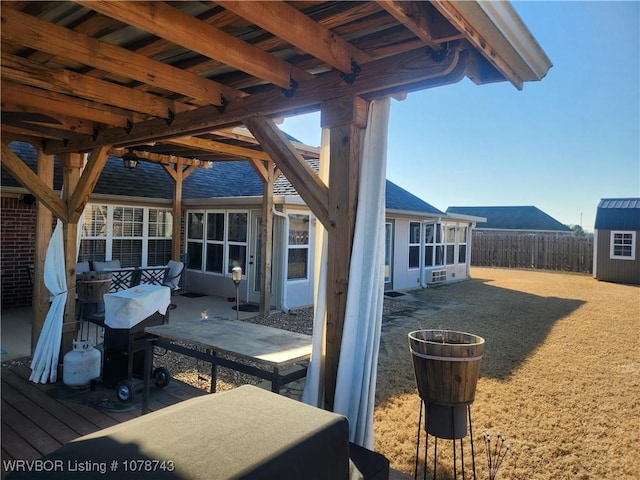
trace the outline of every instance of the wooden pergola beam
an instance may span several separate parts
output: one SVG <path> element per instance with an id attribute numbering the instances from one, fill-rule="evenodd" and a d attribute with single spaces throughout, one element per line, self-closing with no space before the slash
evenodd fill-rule
<path id="1" fill-rule="evenodd" d="M 435 42 L 431 33 L 432 19 L 427 10 L 427 4 L 420 2 L 411 2 L 392 0 L 377 0 L 377 3 L 396 19 L 403 24 L 412 32 L 434 50 L 438 51 L 442 49 L 441 45 Z"/>
<path id="2" fill-rule="evenodd" d="M 33 61 L 3 52 L 1 56 L 2 77 L 13 82 L 19 82 L 30 86 L 54 91 L 58 93 L 86 99 L 101 105 L 110 105 L 136 112 L 144 113 L 160 117 L 166 117 L 169 111 L 175 113 L 195 109 L 196 107 L 102 80 L 65 69 L 54 69 Z"/>
<path id="3" fill-rule="evenodd" d="M 33 296 L 32 302 L 33 310 L 31 340 L 31 353 L 34 353 L 49 307 L 49 292 L 44 283 L 44 264 L 48 245 L 51 238 L 53 216 L 50 209 L 38 199 L 36 203 L 36 215 L 34 261 Z M 38 148 L 37 159 L 37 176 L 49 189 L 53 190 L 54 184 L 54 157 L 50 155 L 45 155 Z"/>
<path id="4" fill-rule="evenodd" d="M 243 41 L 238 38 L 199 20 L 164 2 L 114 2 L 98 0 L 76 0 L 86 7 L 151 33 L 190 50 L 194 51 L 284 88 L 289 88 L 292 77 L 297 81 L 308 80 L 314 76 L 261 49 Z"/>
<path id="5" fill-rule="evenodd" d="M 101 173 L 108 159 L 109 146 L 102 146 L 93 150 L 89 158 L 86 166 L 80 177 L 77 185 L 68 201 L 68 208 L 69 222 L 73 223 L 77 223 L 93 191 Z"/>
<path id="6" fill-rule="evenodd" d="M 258 1 L 247 2 L 239 1 L 218 1 L 217 3 L 226 9 L 232 11 L 279 37 L 304 52 L 308 53 L 344 73 L 349 74 L 352 70 L 352 61 L 361 64 L 371 61 L 372 59 L 368 54 L 355 47 L 322 25 L 314 21 L 295 8 L 284 2 Z"/>
<path id="7" fill-rule="evenodd" d="M 280 129 L 270 119 L 263 117 L 256 117 L 245 120 L 245 124 L 260 143 L 265 151 L 275 160 L 278 167 L 293 186 L 318 219 L 329 229 L 333 228 L 328 212 L 329 189 L 319 178 L 306 161 L 294 148 L 288 141 Z"/>
<path id="8" fill-rule="evenodd" d="M 3 5 L 1 13 L 2 23 L 1 38 L 34 49 L 63 57 L 157 87 L 180 93 L 189 97 L 206 101 L 210 104 L 220 104 L 221 95 L 228 99 L 237 98 L 245 94 L 237 90 L 169 65 L 152 60 L 145 56 L 68 29 L 41 20 Z"/>
<path id="9" fill-rule="evenodd" d="M 187 147 L 192 147 L 196 149 L 217 153 L 226 154 L 237 157 L 247 159 L 251 158 L 253 159 L 271 161 L 271 157 L 266 153 L 262 151 L 249 148 L 232 145 L 221 142 L 195 137 L 185 137 L 183 138 L 178 138 L 167 141 L 163 143 Z"/>
<path id="10" fill-rule="evenodd" d="M 61 113 L 75 118 L 112 126 L 118 126 L 124 129 L 130 123 L 144 120 L 143 116 L 135 112 L 126 111 L 120 108 L 100 104 L 79 98 L 53 92 L 49 92 L 39 88 L 35 88 L 10 82 L 2 81 L 1 86 L 1 95 L 4 111 L 8 110 L 10 105 L 16 105 L 22 111 L 37 111 L 56 116 Z"/>
<path id="11" fill-rule="evenodd" d="M 9 148 L 7 143 L 2 142 L 2 164 L 14 177 L 19 182 L 28 190 L 58 218 L 59 218 L 65 223 L 68 219 L 67 205 L 61 198 L 56 195 L 52 188 L 35 173 Z"/>
<path id="12" fill-rule="evenodd" d="M 265 116 L 284 115 L 318 110 L 323 102 L 347 96 L 360 96 L 366 98 L 383 96 L 400 91 L 424 88 L 424 83 L 436 85 L 456 82 L 464 77 L 467 55 L 454 47 L 440 63 L 436 63 L 427 56 L 421 48 L 403 54 L 374 61 L 363 65 L 360 74 L 352 85 L 346 84 L 338 72 L 329 72 L 313 80 L 301 83 L 292 98 L 283 102 L 281 89 L 271 90 L 229 103 L 225 111 L 221 113 L 216 106 L 203 107 L 176 115 L 170 126 L 162 119 L 149 120 L 138 124 L 128 133 L 119 128 L 106 130 L 100 133 L 95 140 L 90 137 L 80 137 L 65 144 L 61 142 L 48 142 L 45 153 L 58 153 L 66 151 L 87 151 L 102 143 L 117 146 L 127 146 L 205 133 L 240 124 L 249 116 Z"/>

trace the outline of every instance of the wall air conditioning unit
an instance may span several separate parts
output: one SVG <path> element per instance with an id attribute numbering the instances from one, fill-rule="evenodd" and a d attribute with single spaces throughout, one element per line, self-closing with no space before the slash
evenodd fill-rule
<path id="1" fill-rule="evenodd" d="M 447 280 L 447 271 L 445 270 L 435 270 L 431 272 L 431 277 L 429 282 L 428 283 L 432 284 L 444 282 Z"/>

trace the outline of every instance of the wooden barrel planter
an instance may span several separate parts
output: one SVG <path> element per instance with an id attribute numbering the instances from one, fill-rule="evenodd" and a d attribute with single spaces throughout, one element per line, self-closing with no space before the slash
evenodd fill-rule
<path id="1" fill-rule="evenodd" d="M 455 407 L 473 404 L 485 340 L 481 337 L 468 333 L 445 330 L 417 330 L 409 333 L 409 340 L 419 394 L 425 403 Z"/>
<path id="2" fill-rule="evenodd" d="M 76 281 L 76 289 L 79 301 L 86 303 L 102 303 L 104 294 L 108 293 L 110 288 L 112 275 L 111 272 L 87 272 L 89 273 L 78 274 Z"/>

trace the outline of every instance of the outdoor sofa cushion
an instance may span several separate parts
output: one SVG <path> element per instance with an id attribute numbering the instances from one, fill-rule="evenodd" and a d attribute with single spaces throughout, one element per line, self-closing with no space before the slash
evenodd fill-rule
<path id="1" fill-rule="evenodd" d="M 229 391 L 193 398 L 80 438 L 45 456 L 45 460 L 59 461 L 66 467 L 59 471 L 48 471 L 34 478 L 59 479 L 80 478 L 84 480 L 127 479 L 199 479 L 208 480 L 241 478 L 249 480 L 348 480 L 350 475 L 348 423 L 344 416 L 310 406 L 254 386 L 246 385 Z M 67 465 L 87 464 L 107 465 L 107 473 L 83 471 L 81 476 L 73 476 L 67 469 Z M 14 472 L 9 479 L 32 478 L 33 472 Z M 132 460 L 143 461 L 134 473 L 124 469 L 125 461 L 130 470 L 138 466 Z M 148 472 L 144 468 L 146 459 L 150 461 Z M 114 460 L 118 471 L 111 470 Z"/>
<path id="2" fill-rule="evenodd" d="M 93 261 L 93 267 L 94 271 L 99 272 L 105 272 L 105 271 L 121 269 L 121 265 L 119 260 L 112 260 L 108 261 Z"/>
<path id="3" fill-rule="evenodd" d="M 82 262 L 77 262 L 76 267 L 76 274 L 80 274 L 89 272 L 90 270 L 90 266 L 88 261 L 80 261 Z"/>
<path id="4" fill-rule="evenodd" d="M 184 268 L 184 263 L 178 261 L 170 260 L 167 265 L 169 269 L 166 275 L 164 280 L 163 285 L 168 287 L 173 290 L 179 289 L 179 283 L 182 272 Z"/>

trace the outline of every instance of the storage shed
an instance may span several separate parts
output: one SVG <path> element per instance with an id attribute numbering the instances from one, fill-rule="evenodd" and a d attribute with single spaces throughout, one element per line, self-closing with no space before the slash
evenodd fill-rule
<path id="1" fill-rule="evenodd" d="M 620 283 L 640 284 L 640 246 L 638 242 L 640 234 L 640 198 L 614 198 L 612 199 L 602 199 L 597 208 L 595 224 L 594 259 L 593 275 L 596 279 Z"/>

